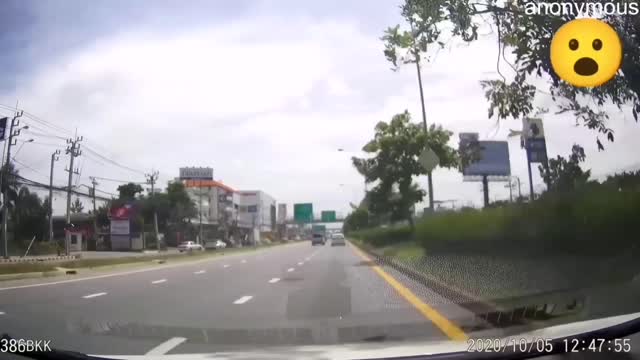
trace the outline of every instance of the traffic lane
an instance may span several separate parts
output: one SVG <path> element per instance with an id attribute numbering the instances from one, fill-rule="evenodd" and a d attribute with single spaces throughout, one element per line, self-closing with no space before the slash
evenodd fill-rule
<path id="1" fill-rule="evenodd" d="M 50 302 L 42 301 L 27 303 L 8 311 L 4 317 L 0 317 L 0 328 L 12 329 L 11 336 L 53 339 L 60 347 L 95 354 L 101 348 L 95 348 L 95 338 L 107 338 L 120 343 L 126 338 L 129 343 L 118 346 L 118 354 L 142 354 L 147 345 L 147 341 L 160 342 L 176 336 L 192 337 L 203 333 L 198 327 L 207 328 L 220 321 L 219 314 L 229 314 L 233 318 L 239 318 L 244 310 L 235 302 L 269 279 L 261 279 L 263 275 L 279 273 L 283 268 L 297 264 L 300 260 L 310 256 L 313 249 L 305 245 L 293 251 L 281 251 L 275 256 L 264 257 L 262 261 L 236 261 L 234 266 L 200 274 L 188 273 L 186 281 L 175 281 L 175 277 L 161 283 L 141 282 L 136 278 L 118 277 L 117 288 L 97 287 L 93 283 L 81 284 L 88 293 L 85 297 L 65 295 Z M 70 283 L 66 287 L 80 285 L 80 283 Z M 75 341 L 78 337 L 85 339 L 81 342 Z"/>
<path id="2" fill-rule="evenodd" d="M 73 312 L 75 304 L 86 296 L 104 293 L 135 295 L 145 291 L 146 286 L 156 281 L 189 282 L 196 273 L 200 276 L 210 273 L 217 274 L 223 274 L 237 268 L 241 270 L 248 265 L 248 271 L 258 271 L 250 267 L 272 259 L 296 258 L 298 254 L 306 251 L 307 247 L 294 245 L 265 249 L 268 254 L 259 258 L 254 257 L 256 253 L 241 254 L 186 264 L 169 265 L 165 268 L 150 269 L 147 271 L 127 273 L 109 277 L 89 278 L 85 280 L 68 282 L 62 281 L 49 283 L 43 286 L 8 289 L 0 292 L 0 311 L 7 313 L 17 311 L 28 314 L 32 311 L 38 311 L 41 305 L 47 305 L 43 308 L 54 308 L 60 311 L 68 311 Z"/>
<path id="3" fill-rule="evenodd" d="M 53 279 L 38 279 L 41 281 L 21 281 L 3 282 L 0 286 L 0 311 L 14 305 L 22 306 L 26 304 L 50 304 L 58 301 L 64 303 L 64 298 L 75 298 L 109 289 L 119 290 L 124 287 L 125 292 L 137 291 L 136 285 L 149 281 L 153 281 L 170 277 L 177 281 L 186 281 L 194 272 L 204 270 L 205 272 L 216 271 L 259 261 L 268 261 L 273 258 L 293 256 L 307 248 L 298 244 L 289 244 L 256 251 L 238 254 L 233 254 L 185 263 L 157 265 L 157 267 L 137 269 L 128 271 L 116 270 L 104 272 L 89 272 L 89 276 L 81 276 L 77 278 L 73 276 L 57 277 Z"/>
<path id="4" fill-rule="evenodd" d="M 318 249 L 311 259 L 303 264 L 294 266 L 294 270 L 285 269 L 278 275 L 279 281 L 265 283 L 255 297 L 238 312 L 220 314 L 214 324 L 191 337 L 170 353 L 190 353 L 229 350 L 250 346 L 303 345 L 314 345 L 416 339 L 432 341 L 449 339 L 445 334 L 401 297 L 359 257 L 349 247 L 331 247 L 327 245 Z"/>

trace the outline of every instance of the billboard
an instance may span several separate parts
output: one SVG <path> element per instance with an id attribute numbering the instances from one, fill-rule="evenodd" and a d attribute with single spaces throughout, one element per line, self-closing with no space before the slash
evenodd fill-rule
<path id="1" fill-rule="evenodd" d="M 324 222 L 335 222 L 336 220 L 336 212 L 334 211 L 322 211 L 321 214 L 321 221 Z"/>
<path id="2" fill-rule="evenodd" d="M 523 132 L 524 142 L 529 162 L 534 163 L 544 163 L 547 161 L 546 142 L 544 135 L 544 128 L 542 123 L 542 119 L 536 118 L 525 118 L 523 121 Z"/>
<path id="3" fill-rule="evenodd" d="M 510 168 L 509 149 L 507 141 L 478 141 L 477 146 L 478 152 L 476 160 L 470 162 L 463 170 L 463 176 L 485 175 L 492 176 L 507 176 L 511 175 Z"/>
<path id="4" fill-rule="evenodd" d="M 118 207 L 114 207 L 110 208 L 110 210 L 109 217 L 113 220 L 127 220 L 127 221 L 133 216 L 134 210 L 133 206 L 130 204 L 125 204 L 124 206 Z"/>
<path id="5" fill-rule="evenodd" d="M 278 204 L 278 210 L 277 215 L 278 223 L 283 224 L 286 222 L 287 212 L 287 205 L 285 204 Z"/>
<path id="6" fill-rule="evenodd" d="M 179 178 L 182 180 L 213 180 L 213 169 L 208 167 L 184 167 L 179 169 Z"/>
<path id="7" fill-rule="evenodd" d="M 313 222 L 313 207 L 312 203 L 303 203 L 299 204 L 294 204 L 294 221 L 301 223 L 309 223 Z"/>

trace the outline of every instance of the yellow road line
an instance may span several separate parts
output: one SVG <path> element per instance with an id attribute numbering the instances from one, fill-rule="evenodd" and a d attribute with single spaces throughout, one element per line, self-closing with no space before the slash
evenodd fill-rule
<path id="1" fill-rule="evenodd" d="M 426 318 L 434 324 L 446 335 L 452 340 L 463 341 L 467 340 L 468 336 L 457 326 L 433 308 L 425 303 L 409 289 L 403 285 L 397 280 L 383 270 L 380 266 L 375 265 L 371 267 L 379 276 L 395 289 L 397 293 L 412 305 Z M 371 259 L 359 249 L 355 245 L 349 244 L 352 249 L 361 257 L 367 261 L 371 261 Z"/>

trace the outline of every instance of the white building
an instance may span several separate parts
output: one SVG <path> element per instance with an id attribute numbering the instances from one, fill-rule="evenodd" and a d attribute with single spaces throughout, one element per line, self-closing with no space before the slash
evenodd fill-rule
<path id="1" fill-rule="evenodd" d="M 276 202 L 274 198 L 263 191 L 256 190 L 254 191 L 237 191 L 234 196 L 234 200 L 238 200 L 238 215 L 237 219 L 239 227 L 252 228 L 258 228 L 260 232 L 268 232 L 275 231 L 276 215 Z"/>

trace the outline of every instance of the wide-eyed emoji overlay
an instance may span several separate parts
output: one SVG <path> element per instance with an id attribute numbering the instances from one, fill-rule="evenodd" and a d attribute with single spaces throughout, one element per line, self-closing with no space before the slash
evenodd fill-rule
<path id="1" fill-rule="evenodd" d="M 559 28 L 552 40 L 550 50 L 550 58 L 553 69 L 560 78 L 577 87 L 596 87 L 604 84 L 614 77 L 621 65 L 622 57 L 622 44 L 616 31 L 608 24 L 600 20 L 589 18 L 571 20 Z"/>

